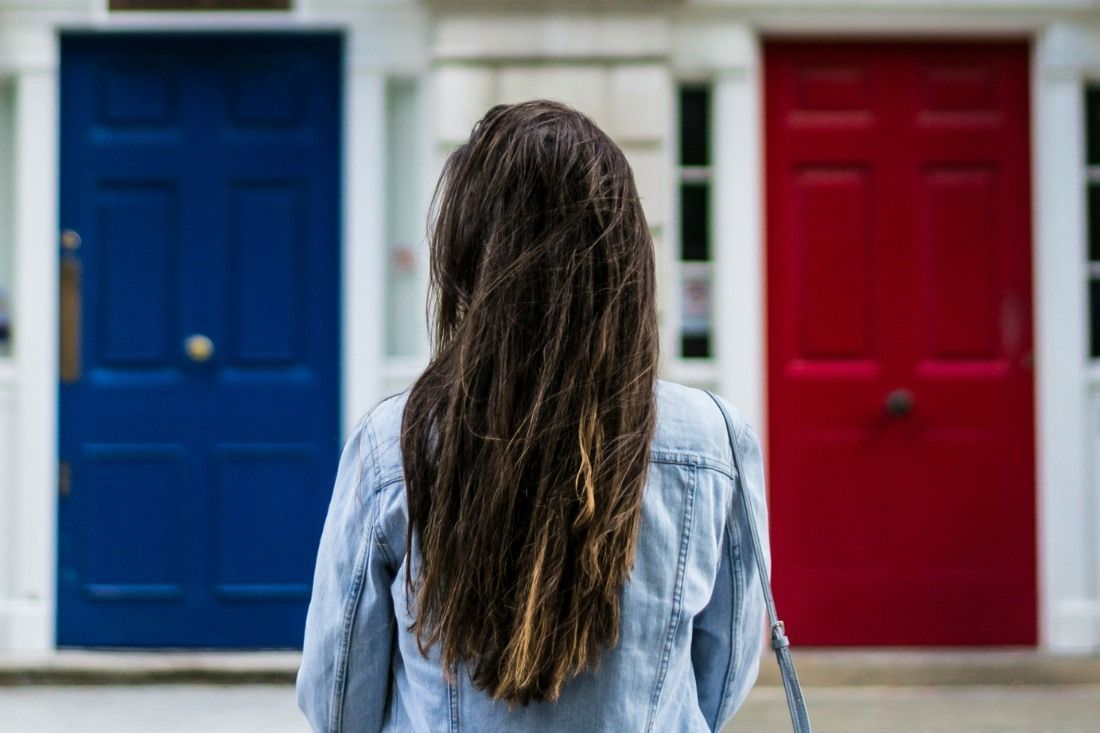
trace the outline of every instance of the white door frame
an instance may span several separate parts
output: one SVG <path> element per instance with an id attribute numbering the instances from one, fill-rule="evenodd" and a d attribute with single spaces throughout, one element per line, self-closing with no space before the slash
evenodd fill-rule
<path id="1" fill-rule="evenodd" d="M 1039 647 L 1054 652 L 1080 652 L 1100 650 L 1100 495 L 1092 461 L 1100 449 L 1100 425 L 1093 425 L 1088 409 L 1087 310 L 1085 271 L 1082 80 L 1086 77 L 1100 78 L 1100 24 L 1091 30 L 1046 19 L 1040 14 L 963 13 L 948 10 L 897 12 L 822 9 L 792 0 L 782 10 L 748 11 L 729 23 L 717 23 L 713 11 L 683 14 L 676 26 L 675 72 L 691 76 L 708 73 L 714 84 L 714 191 L 724 205 L 715 207 L 716 318 L 720 387 L 766 435 L 765 389 L 766 281 L 764 269 L 762 39 L 767 36 L 940 38 L 1025 37 L 1032 45 L 1031 97 L 1033 234 L 1032 239 L 1035 360 L 1037 546 Z"/>
<path id="2" fill-rule="evenodd" d="M 17 20 L 0 26 L 0 75 L 13 77 L 15 83 L 13 201 L 15 227 L 14 352 L 8 364 L 0 363 L 0 410 L 7 404 L 13 441 L 6 473 L 0 480 L 0 534 L 0 650 L 45 651 L 55 647 L 57 507 L 58 276 L 59 114 L 59 37 L 62 32 L 192 32 L 228 30 L 341 31 L 344 37 L 341 275 L 341 424 L 346 434 L 383 393 L 384 266 L 385 261 L 384 179 L 386 79 L 391 75 L 422 75 L 427 67 L 426 12 L 419 7 L 359 7 L 335 0 L 301 0 L 292 12 L 246 14 L 145 13 L 107 14 L 105 0 L 93 0 L 69 12 L 25 12 Z M 0 438 L 6 431 L 0 414 Z"/>

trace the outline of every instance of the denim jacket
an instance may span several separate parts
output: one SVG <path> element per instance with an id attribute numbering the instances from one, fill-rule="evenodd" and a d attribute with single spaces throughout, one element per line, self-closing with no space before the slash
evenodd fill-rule
<path id="1" fill-rule="evenodd" d="M 412 620 L 406 604 L 405 577 L 411 562 L 405 543 L 407 515 L 398 435 L 407 391 L 383 401 L 362 420 L 346 443 L 321 539 L 297 685 L 298 703 L 317 733 L 693 733 L 718 730 L 733 716 L 756 679 L 764 634 L 764 607 L 747 523 L 735 495 L 734 466 L 722 413 L 703 391 L 659 379 L 656 386 L 658 415 L 634 565 L 623 591 L 619 642 L 601 655 L 599 664 L 568 681 L 558 701 L 510 707 L 473 686 L 462 668 L 445 677 L 435 646 L 423 657 L 409 628 Z M 749 498 L 767 549 L 767 527 L 762 456 L 757 433 L 728 402 L 723 402 L 733 417 Z"/>

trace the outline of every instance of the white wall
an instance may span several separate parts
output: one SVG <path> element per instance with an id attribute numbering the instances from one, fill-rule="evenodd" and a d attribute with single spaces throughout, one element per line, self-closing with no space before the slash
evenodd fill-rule
<path id="1" fill-rule="evenodd" d="M 649 13 L 493 13 L 442 14 L 437 21 L 433 54 L 435 61 L 432 77 L 436 110 L 433 134 L 436 169 L 450 149 L 467 138 L 474 123 L 493 105 L 540 97 L 564 102 L 587 114 L 621 146 L 631 165 L 658 253 L 658 288 L 663 294 L 670 291 L 669 265 L 672 259 L 669 226 L 673 219 L 674 89 L 667 60 L 671 47 L 671 24 L 665 16 Z M 667 354 L 673 351 L 675 331 L 662 301 L 660 313 Z"/>

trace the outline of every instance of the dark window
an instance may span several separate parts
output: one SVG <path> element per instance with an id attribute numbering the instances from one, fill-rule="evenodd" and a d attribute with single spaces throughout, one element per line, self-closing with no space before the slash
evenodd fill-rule
<path id="1" fill-rule="evenodd" d="M 114 11 L 224 11 L 257 10 L 263 11 L 274 10 L 289 10 L 291 6 L 291 0 L 109 0 L 109 10 Z"/>
<path id="2" fill-rule="evenodd" d="M 684 87 L 680 93 L 680 161 L 682 166 L 709 166 L 709 139 L 710 91 L 704 87 Z"/>
<path id="3" fill-rule="evenodd" d="M 1100 261 L 1100 182 L 1092 182 L 1089 187 L 1088 193 L 1089 249 L 1089 260 L 1094 261 Z"/>
<path id="4" fill-rule="evenodd" d="M 1090 353 L 1093 358 L 1100 357 L 1100 280 L 1092 279 L 1089 284 L 1090 316 L 1091 321 L 1090 328 Z"/>
<path id="5" fill-rule="evenodd" d="M 1100 86 L 1089 87 L 1086 93 L 1087 154 L 1087 162 L 1091 165 L 1100 165 Z"/>
<path id="6" fill-rule="evenodd" d="M 679 259 L 681 263 L 678 286 L 681 305 L 679 329 L 681 358 L 707 358 L 712 356 L 712 280 L 710 214 L 711 181 L 710 158 L 710 87 L 696 84 L 681 87 L 679 94 L 680 152 L 679 201 Z"/>
<path id="7" fill-rule="evenodd" d="M 681 260 L 709 260 L 709 184 L 689 182 L 681 184 L 681 238 Z"/>
<path id="8" fill-rule="evenodd" d="M 711 356 L 710 345 L 710 338 L 709 334 L 700 334 L 694 335 L 688 334 L 684 334 L 681 339 L 681 348 L 682 356 L 688 358 L 707 358 Z"/>

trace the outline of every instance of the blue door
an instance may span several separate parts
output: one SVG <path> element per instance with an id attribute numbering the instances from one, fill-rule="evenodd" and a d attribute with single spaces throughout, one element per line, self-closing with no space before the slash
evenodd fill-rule
<path id="1" fill-rule="evenodd" d="M 297 647 L 300 643 L 316 548 L 338 459 L 341 42 L 337 35 L 76 35 L 63 37 L 61 63 L 61 336 L 58 644 L 84 646 Z"/>

